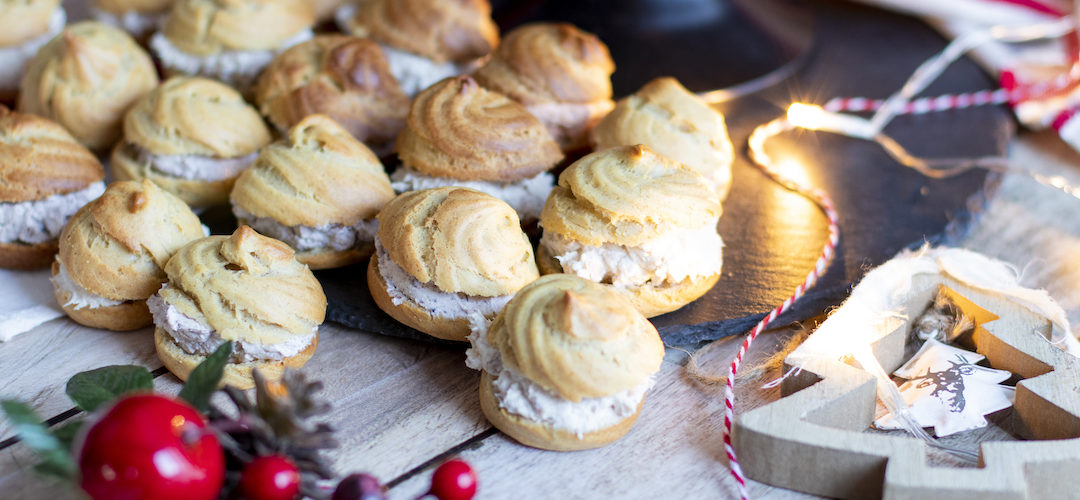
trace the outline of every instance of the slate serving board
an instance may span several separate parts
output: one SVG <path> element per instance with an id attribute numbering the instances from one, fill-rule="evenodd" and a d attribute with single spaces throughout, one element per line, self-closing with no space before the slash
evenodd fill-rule
<path id="1" fill-rule="evenodd" d="M 726 243 L 723 277 L 707 295 L 682 309 L 653 319 L 668 345 L 690 344 L 744 332 L 789 295 L 812 267 L 826 238 L 825 219 L 810 202 L 770 181 L 747 160 L 745 143 L 753 128 L 777 116 L 793 101 L 822 103 L 833 96 L 885 97 L 896 89 L 922 61 L 944 47 L 947 41 L 918 20 L 844 2 L 812 2 L 814 46 L 796 74 L 769 89 L 721 104 L 737 154 L 733 170 L 734 183 L 718 228 Z M 770 142 L 770 151 L 800 159 L 810 180 L 832 194 L 841 218 L 841 239 L 836 258 L 826 274 L 796 307 L 782 317 L 779 325 L 809 318 L 842 301 L 867 268 L 880 264 L 902 249 L 930 242 L 941 243 L 964 230 L 997 178 L 977 170 L 944 180 L 930 179 L 894 163 L 875 144 L 820 133 L 796 132 Z M 714 81 L 719 88 L 762 75 L 766 68 L 799 63 L 800 54 L 782 43 L 751 49 L 710 39 L 717 46 L 671 54 L 667 58 L 637 57 L 613 44 L 612 50 L 618 69 L 613 79 L 617 95 L 626 94 L 675 63 L 695 91 Z M 984 107 L 897 119 L 886 131 L 916 154 L 931 156 L 971 156 L 1003 154 L 1015 128 L 1006 108 Z M 364 331 L 424 340 L 433 339 L 397 323 L 374 306 L 365 284 L 365 264 L 317 273 L 329 300 L 328 319 Z M 992 81 L 970 60 L 961 60 L 929 89 L 930 94 L 979 90 L 992 87 Z M 530 19 L 559 19 L 559 9 L 546 7 L 556 2 L 513 3 L 513 15 L 501 20 L 510 25 Z M 727 31 L 754 30 L 735 2 L 729 6 Z M 601 33 L 610 28 L 589 26 L 591 17 L 569 16 L 570 20 Z M 763 39 L 736 33 L 734 41 L 765 43 Z M 640 33 L 644 40 L 663 38 L 658 30 Z M 572 2 L 584 11 L 594 7 L 594 0 Z M 745 66 L 732 63 L 741 53 L 750 60 Z M 732 69 L 713 64 L 712 55 Z"/>

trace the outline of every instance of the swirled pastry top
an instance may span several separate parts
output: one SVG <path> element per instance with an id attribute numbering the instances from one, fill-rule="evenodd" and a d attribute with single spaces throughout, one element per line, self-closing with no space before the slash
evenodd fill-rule
<path id="1" fill-rule="evenodd" d="M 247 103 L 237 91 L 217 81 L 198 77 L 175 77 L 166 81 L 138 102 L 127 114 L 124 121 L 124 139 L 155 154 L 164 155 L 196 155 L 226 158 L 243 156 L 251 153 L 270 142 L 270 134 L 258 112 Z"/>
<path id="2" fill-rule="evenodd" d="M 443 80 L 420 93 L 415 99 L 409 113 L 406 127 L 399 136 L 397 151 L 404 164 L 426 175 L 459 179 L 510 182 L 532 177 L 554 166 L 564 157 L 559 147 L 543 124 L 518 103 L 498 93 L 484 89 L 467 75 Z"/>
<path id="3" fill-rule="evenodd" d="M 110 184 L 102 196 L 81 208 L 70 220 L 61 234 L 59 258 L 74 281 L 90 292 L 115 300 L 137 300 L 146 299 L 159 289 L 166 276 L 163 268 L 174 253 L 186 244 L 203 237 L 200 220 L 183 201 L 145 179 L 140 182 L 124 181 Z"/>
<path id="4" fill-rule="evenodd" d="M 255 93 L 260 109 L 279 129 L 285 130 L 307 115 L 321 113 L 331 116 L 355 136 L 363 140 L 369 137 L 392 139 L 403 127 L 410 100 L 391 73 L 384 53 L 377 43 L 362 38 L 340 35 L 321 35 L 291 48 L 274 59 L 261 75 Z"/>
<path id="5" fill-rule="evenodd" d="M 308 267 L 295 259 L 293 250 L 283 242 L 263 236 L 246 226 L 242 226 L 229 236 L 210 236 L 191 243 L 180 249 L 164 266 L 170 284 L 159 292 L 165 301 L 185 315 L 213 329 L 225 340 L 241 340 L 254 343 L 275 344 L 288 341 L 292 335 L 309 335 L 325 318 L 326 299 L 320 285 Z"/>
<path id="6" fill-rule="evenodd" d="M 487 334 L 488 343 L 499 350 L 504 364 L 545 389 L 571 401 L 612 395 L 639 385 L 659 369 L 664 355 L 664 347 L 655 327 L 616 290 L 569 274 L 553 274 L 544 276 L 521 289 L 492 322 Z"/>
<path id="7" fill-rule="evenodd" d="M 43 199 L 49 196 L 82 190 L 91 184 L 104 179 L 104 170 L 96 156 L 79 143 L 60 124 L 34 115 L 13 112 L 0 104 L 0 202 L 15 203 Z"/>
<path id="8" fill-rule="evenodd" d="M 498 29 L 491 17 L 491 8 L 488 0 L 365 0 L 359 4 L 355 17 L 349 22 L 353 34 L 374 39 L 380 43 L 425 57 L 439 63 L 450 61 L 460 63 L 468 62 L 489 54 L 499 42 Z"/>
<path id="9" fill-rule="evenodd" d="M 162 33 L 176 47 L 189 54 L 204 56 L 226 51 L 241 51 L 277 49 L 287 40 L 313 25 L 315 20 L 313 7 L 306 0 L 176 0 L 162 28 Z"/>
<path id="10" fill-rule="evenodd" d="M 587 155 L 570 166 L 560 175 L 558 184 L 549 197 L 541 214 L 540 225 L 547 231 L 551 231 L 589 245 L 612 243 L 628 246 L 637 246 L 673 229 L 696 229 L 714 222 L 721 214 L 721 207 L 712 188 L 704 178 L 684 165 L 657 154 L 643 144 L 612 148 Z"/>
<path id="11" fill-rule="evenodd" d="M 714 178 L 725 193 L 730 180 L 730 171 L 733 153 L 723 116 L 703 100 L 689 91 L 673 78 L 663 77 L 651 81 L 635 93 L 619 101 L 613 110 L 593 128 L 591 137 L 596 150 L 623 145 L 645 144 L 660 154 L 684 164 L 708 178 Z"/>
<path id="12" fill-rule="evenodd" d="M 330 118 L 323 115 L 311 115 L 292 128 L 284 139 L 263 148 L 254 164 L 239 176 L 231 194 L 232 202 L 259 217 L 269 217 L 286 226 L 302 225 L 317 226 L 334 223 L 349 225 L 374 217 L 394 195 L 390 180 L 378 159 L 371 151 Z"/>
<path id="13" fill-rule="evenodd" d="M 93 0 L 92 3 L 95 8 L 117 14 L 122 14 L 126 12 L 151 13 L 158 13 L 167 10 L 174 2 L 174 0 Z"/>
<path id="14" fill-rule="evenodd" d="M 531 244 L 521 229 L 517 214 L 508 204 L 487 194 L 461 187 L 446 187 L 404 193 L 387 204 L 378 216 L 379 224 L 378 237 L 395 263 L 420 282 L 433 284 L 444 292 L 490 297 L 512 294 L 539 276 Z"/>
<path id="15" fill-rule="evenodd" d="M 507 35 L 488 62 L 473 75 L 482 86 L 499 92 L 528 106 L 547 102 L 585 103 L 612 99 L 610 76 L 616 69 L 607 47 L 596 36 L 565 23 L 533 23 L 516 28 Z"/>
<path id="16" fill-rule="evenodd" d="M 120 133 L 119 119 L 134 102 L 159 84 L 156 70 L 149 56 L 126 32 L 99 22 L 85 21 L 67 26 L 60 34 L 42 47 L 29 64 L 21 84 L 18 105 L 20 111 L 50 117 L 64 126 L 81 142 L 94 149 L 110 147 Z"/>
<path id="17" fill-rule="evenodd" d="M 52 15 L 56 9 L 60 7 L 61 0 L 0 0 L 0 47 L 5 47 L 17 45 L 35 38 L 48 32 Z"/>

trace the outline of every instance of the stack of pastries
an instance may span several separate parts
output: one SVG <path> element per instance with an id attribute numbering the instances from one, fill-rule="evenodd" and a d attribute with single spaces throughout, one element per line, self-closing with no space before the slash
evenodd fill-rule
<path id="1" fill-rule="evenodd" d="M 228 340 L 233 346 L 224 381 L 250 388 L 254 368 L 273 378 L 313 357 L 328 303 L 313 269 L 365 281 L 375 304 L 394 320 L 437 339 L 470 344 L 467 365 L 480 371 L 481 411 L 495 426 L 526 445 L 555 450 L 586 449 L 614 442 L 633 426 L 665 351 L 649 317 L 675 310 L 703 296 L 720 278 L 723 242 L 716 229 L 730 185 L 733 153 L 723 116 L 672 78 L 658 78 L 616 104 L 610 78 L 615 68 L 607 47 L 596 36 L 564 23 L 532 23 L 500 37 L 487 0 L 92 0 L 93 21 L 68 25 L 58 0 L 0 3 L 0 61 L 11 68 L 0 79 L 0 99 L 17 96 L 18 112 L 0 110 L 0 267 L 26 269 L 50 266 L 56 300 L 73 321 L 118 332 L 154 325 L 153 342 L 164 365 L 181 379 Z M 229 207 L 238 224 L 212 236 L 197 214 Z M 344 33 L 314 35 L 311 28 L 331 15 Z M 110 151 L 111 186 L 95 153 Z M 530 229 L 540 234 L 538 247 L 526 235 Z M 161 82 L 155 63 L 170 77 Z M 566 167 L 567 154 L 581 158 Z"/>

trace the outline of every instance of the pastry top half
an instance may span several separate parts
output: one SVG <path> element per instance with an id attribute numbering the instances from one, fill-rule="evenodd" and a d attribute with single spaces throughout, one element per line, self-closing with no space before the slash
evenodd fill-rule
<path id="1" fill-rule="evenodd" d="M 115 14 L 122 14 L 128 12 L 134 12 L 148 14 L 160 13 L 169 9 L 175 0 L 92 0 L 92 3 L 95 8 Z"/>
<path id="2" fill-rule="evenodd" d="M 124 139 L 155 154 L 166 155 L 195 155 L 225 158 L 232 158 L 250 154 L 271 141 L 269 131 L 258 112 L 246 102 L 236 90 L 217 81 L 198 77 L 174 77 L 165 82 L 138 102 L 126 115 L 124 121 Z"/>
<path id="3" fill-rule="evenodd" d="M 378 237 L 394 262 L 419 282 L 433 284 L 444 292 L 465 294 L 473 296 L 494 297 L 513 293 L 539 276 L 530 242 L 521 229 L 517 213 L 503 201 L 478 191 L 459 187 L 446 187 L 404 193 L 387 204 L 378 216 L 379 224 Z"/>
<path id="4" fill-rule="evenodd" d="M 489 61 L 473 75 L 480 84 L 503 94 L 526 105 L 554 102 L 571 103 L 589 103 L 611 99 L 612 92 L 610 77 L 616 68 L 606 45 L 595 36 L 566 23 L 534 23 L 521 26 L 508 33 Z"/>
<path id="5" fill-rule="evenodd" d="M 353 34 L 374 39 L 380 43 L 425 57 L 439 63 L 446 62 L 466 63 L 489 54 L 499 42 L 498 29 L 491 17 L 491 7 L 488 0 L 365 0 L 359 4 L 356 15 L 350 22 L 350 28 Z"/>
<path id="6" fill-rule="evenodd" d="M 545 389 L 570 401 L 609 396 L 638 386 L 659 369 L 664 355 L 663 344 L 654 326 L 614 289 L 569 274 L 551 274 L 543 277 L 519 290 L 491 324 L 487 334 L 487 341 L 500 352 L 503 363 Z"/>
<path id="7" fill-rule="evenodd" d="M 159 292 L 164 300 L 185 315 L 213 329 L 225 340 L 241 340 L 252 343 L 273 344 L 288 341 L 293 335 L 310 335 L 325 318 L 326 299 L 320 285 L 308 267 L 295 259 L 293 250 L 283 242 L 260 235 L 245 225 L 229 236 L 212 236 L 197 240 L 180 249 L 164 266 L 170 284 Z"/>
<path id="8" fill-rule="evenodd" d="M 0 0 L 0 47 L 10 47 L 26 42 L 49 32 L 50 21 L 56 9 L 60 8 L 61 0 Z"/>
<path id="9" fill-rule="evenodd" d="M 553 167 L 563 158 L 560 148 L 543 124 L 519 104 L 503 95 L 483 88 L 467 75 L 443 80 L 420 93 L 415 99 L 409 113 L 406 127 L 398 137 L 397 153 L 404 164 L 426 175 L 459 179 L 510 182 L 532 177 Z"/>
<path id="10" fill-rule="evenodd" d="M 19 110 L 51 118 L 65 126 L 78 139 L 92 149 L 112 147 L 120 133 L 120 119 L 132 104 L 158 84 L 157 72 L 149 56 L 126 32 L 99 22 L 85 21 L 67 26 L 62 33 L 41 48 L 29 64 L 21 84 L 18 105 Z"/>
<path id="11" fill-rule="evenodd" d="M 69 221 L 61 234 L 59 258 L 74 281 L 90 292 L 115 300 L 144 300 L 157 291 L 166 278 L 164 268 L 171 256 L 184 245 L 203 237 L 202 227 L 199 219 L 183 201 L 145 179 L 140 182 L 124 181 L 111 184 L 102 196 L 81 208 Z"/>
<path id="12" fill-rule="evenodd" d="M 162 33 L 176 47 L 189 54 L 203 56 L 229 51 L 273 50 L 279 48 L 286 40 L 311 27 L 315 21 L 313 6 L 307 0 L 176 0 L 162 28 Z"/>
<path id="13" fill-rule="evenodd" d="M 340 35 L 322 35 L 291 48 L 274 59 L 261 75 L 254 95 L 263 114 L 279 129 L 286 130 L 307 115 L 321 113 L 331 116 L 362 141 L 372 138 L 382 141 L 391 141 L 403 127 L 410 100 L 391 73 L 383 51 L 376 43 L 363 38 Z"/>
<path id="14" fill-rule="evenodd" d="M 104 169 L 96 156 L 72 137 L 62 126 L 50 120 L 33 115 L 14 112 L 0 105 L 0 202 L 15 203 L 42 199 L 54 195 L 78 191 L 104 179 Z"/>
<path id="15" fill-rule="evenodd" d="M 721 206 L 711 186 L 704 177 L 683 165 L 660 155 L 643 145 L 612 148 L 587 155 L 570 166 L 560 175 L 558 184 L 551 193 L 541 214 L 540 224 L 543 228 L 589 245 L 599 246 L 606 243 L 630 246 L 637 246 L 674 229 L 696 229 L 714 222 L 721 214 Z"/>
<path id="16" fill-rule="evenodd" d="M 592 129 L 591 138 L 596 150 L 625 145 L 645 144 L 660 154 L 680 162 L 715 182 L 720 193 L 726 193 L 730 182 L 733 150 L 722 115 L 702 99 L 689 91 L 673 78 L 663 77 L 651 81 L 635 93 L 619 101 L 613 110 Z"/>
<path id="17" fill-rule="evenodd" d="M 351 225 L 363 219 L 373 218 L 394 195 L 390 180 L 378 158 L 366 147 L 330 118 L 323 115 L 311 115 L 293 127 L 285 138 L 264 148 L 253 165 L 240 175 L 231 194 L 232 202 L 259 217 L 270 217 L 284 225 L 320 226 L 333 223 Z"/>

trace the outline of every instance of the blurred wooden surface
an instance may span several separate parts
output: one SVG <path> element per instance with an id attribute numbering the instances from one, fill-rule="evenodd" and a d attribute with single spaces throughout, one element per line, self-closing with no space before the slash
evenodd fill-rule
<path id="1" fill-rule="evenodd" d="M 527 497 L 532 498 L 605 497 L 635 498 L 678 497 L 727 497 L 736 495 L 721 444 L 722 406 L 719 390 L 691 382 L 683 369 L 686 353 L 671 348 L 636 426 L 624 439 L 599 450 L 570 453 L 547 452 L 524 447 L 491 429 L 480 413 L 477 397 L 477 373 L 465 367 L 463 351 L 349 330 L 332 323 L 322 326 L 319 349 L 304 370 L 327 384 L 323 394 L 334 405 L 329 420 L 336 428 L 343 447 L 332 453 L 338 474 L 367 470 L 391 485 L 390 498 L 413 498 L 426 490 L 433 465 L 444 456 L 461 455 L 477 468 L 480 478 L 479 498 Z M 1026 286 L 1047 288 L 1060 302 L 1074 322 L 1080 322 L 1080 224 L 1080 201 L 1024 178 L 1005 176 L 997 193 L 961 245 L 1015 264 Z M 64 393 L 65 380 L 79 371 L 109 364 L 140 364 L 152 370 L 162 367 L 154 355 L 150 329 L 126 333 L 100 332 L 59 318 L 0 346 L 0 397 L 18 397 L 55 423 L 78 415 Z M 68 498 L 76 495 L 53 481 L 37 478 L 27 469 L 34 459 L 22 444 L 12 442 L 9 424 L 0 420 L 0 498 Z M 1025 167 L 1063 176 L 1080 185 L 1080 156 L 1048 132 L 1021 135 L 1011 147 L 1010 156 Z M 738 412 L 778 398 L 777 391 L 761 389 L 761 382 L 741 382 L 738 389 Z M 729 339 L 702 360 L 703 369 L 718 375 L 724 371 L 741 339 Z M 790 328 L 765 334 L 752 352 L 751 360 L 766 356 L 796 330 Z M 796 498 L 804 495 L 755 483 L 750 490 L 758 498 Z M 172 375 L 164 372 L 155 378 L 158 389 L 175 394 L 180 385 Z"/>

